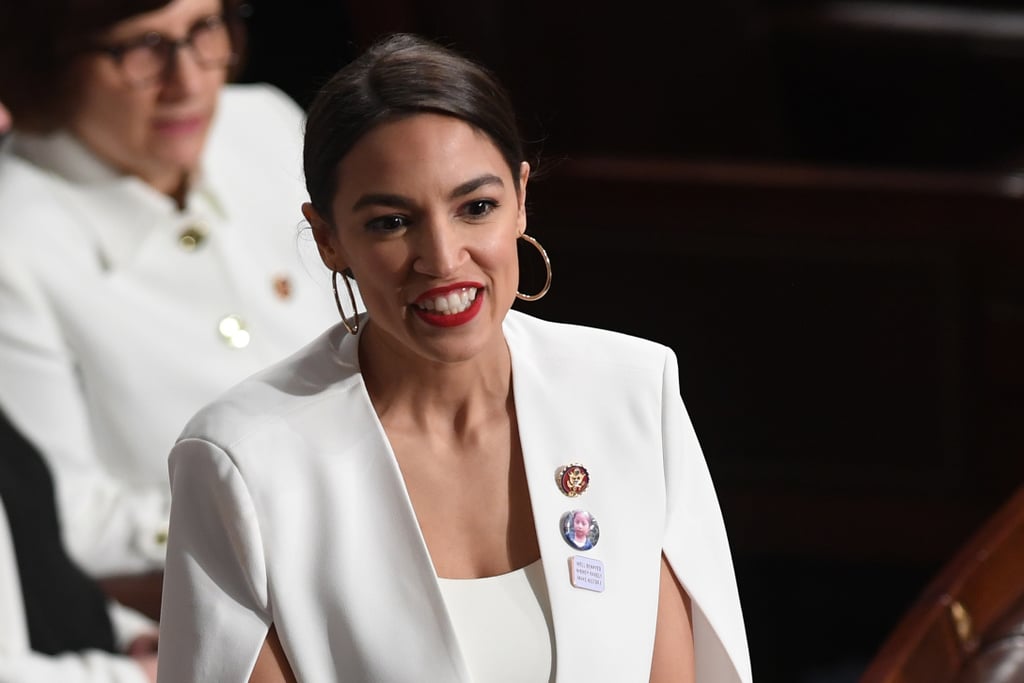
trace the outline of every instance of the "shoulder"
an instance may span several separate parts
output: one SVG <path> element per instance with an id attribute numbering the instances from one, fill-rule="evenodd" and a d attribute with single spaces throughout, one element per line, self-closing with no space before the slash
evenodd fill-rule
<path id="1" fill-rule="evenodd" d="M 214 124 L 216 131 L 227 127 L 242 132 L 260 132 L 264 135 L 280 131 L 301 136 L 304 119 L 304 111 L 286 93 L 269 84 L 229 84 L 223 88 L 218 105 L 218 110 Z"/>
<path id="2" fill-rule="evenodd" d="M 8 218 L 24 213 L 27 206 L 33 209 L 48 206 L 53 210 L 53 202 L 49 202 L 45 205 L 40 202 L 30 200 L 52 192 L 55 186 L 63 182 L 59 177 L 21 157 L 8 148 L 0 148 L 0 214 L 5 220 L 0 223 L 0 229 L 10 222 Z"/>
<path id="3" fill-rule="evenodd" d="M 80 231 L 75 228 L 80 222 L 77 216 L 57 197 L 75 190 L 61 178 L 9 151 L 3 150 L 0 154 L 0 241 L 3 245 L 2 251 L 5 256 L 21 260 L 28 254 L 43 254 L 56 248 L 59 252 L 69 242 L 79 242 L 82 238 Z M 41 249 L 40 230 L 45 228 L 47 249 Z"/>
<path id="4" fill-rule="evenodd" d="M 548 394 L 570 397 L 574 404 L 581 407 L 585 402 L 589 414 L 594 416 L 596 409 L 626 410 L 628 406 L 644 406 L 643 411 L 653 410 L 666 396 L 667 388 L 678 382 L 678 372 L 674 354 L 668 347 L 649 340 L 617 332 L 584 326 L 546 321 L 512 311 L 506 318 L 504 330 L 511 356 L 517 391 L 543 386 Z"/>
<path id="5" fill-rule="evenodd" d="M 226 112 L 230 115 L 241 113 L 255 113 L 249 109 L 258 108 L 257 113 L 297 120 L 303 118 L 303 111 L 295 101 L 280 89 L 270 84 L 264 83 L 253 83 L 249 84 L 231 84 L 225 85 L 222 91 L 219 106 L 224 107 Z"/>
<path id="6" fill-rule="evenodd" d="M 209 442 L 228 452 L 244 451 L 246 445 L 280 432 L 295 433 L 295 425 L 308 418 L 308 414 L 322 411 L 317 408 L 326 401 L 339 400 L 358 375 L 357 367 L 339 360 L 339 348 L 345 336 L 344 329 L 338 324 L 289 357 L 243 380 L 200 409 L 185 426 L 177 441 L 197 439 Z"/>
<path id="7" fill-rule="evenodd" d="M 9 144 L 0 146 L 0 180 L 6 185 L 13 183 L 45 183 L 48 179 L 48 174 L 44 171 L 15 153 Z M 5 186 L 0 184 L 0 188 Z"/>
<path id="8" fill-rule="evenodd" d="M 261 196 L 252 196 L 249 200 L 278 199 L 285 188 L 299 192 L 302 188 L 301 180 L 304 113 L 298 105 L 280 90 L 265 84 L 226 85 L 221 94 L 204 153 L 204 166 L 218 182 L 243 188 L 252 195 L 254 185 L 268 188 Z M 300 202 L 305 195 L 301 191 L 297 196 Z"/>
<path id="9" fill-rule="evenodd" d="M 566 367 L 601 366 L 634 369 L 648 368 L 660 372 L 669 358 L 675 358 L 672 350 L 664 345 L 647 339 L 609 330 L 574 324 L 547 321 L 516 311 L 510 311 L 505 321 L 504 329 L 510 345 L 545 365 Z"/>

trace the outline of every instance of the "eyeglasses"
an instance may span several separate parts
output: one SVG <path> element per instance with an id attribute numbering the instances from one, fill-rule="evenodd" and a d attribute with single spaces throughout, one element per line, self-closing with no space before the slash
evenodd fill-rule
<path id="1" fill-rule="evenodd" d="M 116 45 L 96 46 L 88 50 L 107 54 L 114 60 L 126 80 L 131 86 L 141 88 L 152 84 L 164 76 L 176 57 L 179 50 L 185 47 L 189 47 L 198 66 L 208 69 L 222 68 L 232 64 L 235 60 L 230 33 L 225 18 L 219 15 L 213 15 L 195 22 L 184 38 L 175 40 L 157 32 L 151 32 L 131 41 Z"/>

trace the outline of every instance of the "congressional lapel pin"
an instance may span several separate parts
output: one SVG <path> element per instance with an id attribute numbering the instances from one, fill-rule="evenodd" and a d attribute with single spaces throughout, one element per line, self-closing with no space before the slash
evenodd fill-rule
<path id="1" fill-rule="evenodd" d="M 570 580 L 573 587 L 600 593 L 605 590 L 605 573 L 603 563 L 599 560 L 579 555 L 570 557 Z"/>
<path id="2" fill-rule="evenodd" d="M 285 275 L 279 275 L 273 278 L 273 286 L 275 293 L 280 299 L 285 300 L 290 299 L 292 292 L 291 280 Z"/>
<path id="3" fill-rule="evenodd" d="M 586 467 L 581 464 L 573 463 L 557 469 L 556 477 L 559 488 L 567 497 L 577 497 L 583 494 L 589 486 L 590 482 L 590 475 Z"/>
<path id="4" fill-rule="evenodd" d="M 585 510 L 577 509 L 564 513 L 560 520 L 560 531 L 565 542 L 574 550 L 587 551 L 595 547 L 599 540 L 600 532 L 597 521 L 592 514 Z"/>

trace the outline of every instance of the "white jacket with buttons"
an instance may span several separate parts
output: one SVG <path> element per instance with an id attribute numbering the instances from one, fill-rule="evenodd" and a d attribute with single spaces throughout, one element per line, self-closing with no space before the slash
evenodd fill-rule
<path id="1" fill-rule="evenodd" d="M 54 474 L 66 543 L 73 558 L 94 576 L 133 572 L 162 566 L 169 499 L 165 458 L 183 424 L 199 407 L 245 377 L 292 352 L 337 321 L 328 272 L 319 261 L 299 208 L 306 199 L 301 166 L 302 112 L 289 98 L 267 85 L 226 86 L 185 210 L 135 177 L 120 175 L 105 165 L 66 132 L 40 138 L 15 134 L 0 155 L 0 405 L 14 423 L 42 452 Z"/>

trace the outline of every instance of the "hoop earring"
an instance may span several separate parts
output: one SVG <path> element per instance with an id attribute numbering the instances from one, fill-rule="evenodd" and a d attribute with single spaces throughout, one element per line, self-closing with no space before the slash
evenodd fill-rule
<path id="1" fill-rule="evenodd" d="M 350 284 L 348 277 L 342 272 L 335 270 L 332 276 L 332 287 L 337 308 L 343 324 L 349 333 L 354 336 L 359 332 L 359 316 L 356 301 L 353 290 Z M 354 311 L 352 319 L 353 323 L 349 323 L 341 302 L 338 291 L 337 280 L 338 275 L 341 275 L 348 293 L 348 296 Z"/>
<path id="2" fill-rule="evenodd" d="M 552 269 L 550 260 L 545 250 L 536 239 L 524 233 L 518 237 L 524 240 L 534 247 L 540 254 L 544 262 L 546 270 L 546 281 L 543 287 L 538 293 L 531 295 L 523 294 L 517 291 L 515 296 L 519 299 L 525 301 L 537 301 L 546 295 L 550 288 L 552 277 Z"/>

